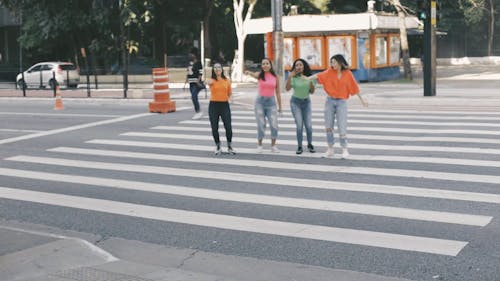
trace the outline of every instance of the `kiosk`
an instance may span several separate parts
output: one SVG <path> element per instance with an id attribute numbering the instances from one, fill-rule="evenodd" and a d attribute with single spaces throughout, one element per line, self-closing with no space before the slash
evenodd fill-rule
<path id="1" fill-rule="evenodd" d="M 309 63 L 313 71 L 320 71 L 329 67 L 329 58 L 336 54 L 344 55 L 358 81 L 379 81 L 396 79 L 400 77 L 400 52 L 399 19 L 397 15 L 378 14 L 373 12 L 366 13 L 321 15 L 294 15 L 282 17 L 282 23 L 284 35 L 284 69 L 289 71 L 294 60 L 298 58 L 303 58 Z M 272 45 L 272 18 L 249 19 L 245 27 L 248 34 L 265 34 L 265 48 L 267 57 L 273 58 Z M 419 20 L 415 17 L 411 16 L 405 18 L 406 29 L 415 29 L 419 27 Z"/>

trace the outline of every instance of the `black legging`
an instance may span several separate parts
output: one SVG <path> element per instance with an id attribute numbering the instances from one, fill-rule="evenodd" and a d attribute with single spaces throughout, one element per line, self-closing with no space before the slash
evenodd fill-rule
<path id="1" fill-rule="evenodd" d="M 231 112 L 230 109 L 229 102 L 220 102 L 210 101 L 209 106 L 209 117 L 212 130 L 212 134 L 215 142 L 218 146 L 220 143 L 220 139 L 218 130 L 219 128 L 219 117 L 222 119 L 226 133 L 226 138 L 229 145 L 232 140 Z"/>

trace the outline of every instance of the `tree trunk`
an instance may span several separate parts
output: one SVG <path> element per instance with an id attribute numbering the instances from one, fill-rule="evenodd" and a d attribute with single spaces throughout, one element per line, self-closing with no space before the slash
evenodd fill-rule
<path id="1" fill-rule="evenodd" d="M 243 81 L 244 63 L 244 48 L 240 46 L 244 46 L 244 44 L 245 38 L 238 38 L 238 48 L 235 52 L 235 56 L 233 60 L 233 66 L 231 80 L 240 82 Z"/>
<path id="2" fill-rule="evenodd" d="M 238 40 L 238 49 L 236 50 L 235 57 L 232 68 L 233 69 L 231 79 L 236 82 L 241 82 L 243 77 L 244 59 L 244 46 L 245 40 L 247 35 L 244 29 L 244 25 L 251 17 L 255 5 L 258 0 L 250 0 L 248 9 L 247 9 L 245 17 L 243 14 L 245 4 L 245 0 L 233 0 L 234 14 L 234 20 L 236 33 Z"/>
<path id="3" fill-rule="evenodd" d="M 412 74 L 410 61 L 409 50 L 405 20 L 406 15 L 401 5 L 400 0 L 393 0 L 393 4 L 396 8 L 398 15 L 399 19 L 400 39 L 403 59 L 404 73 L 404 77 L 407 79 L 412 80 Z"/>
<path id="4" fill-rule="evenodd" d="M 488 46 L 487 56 L 492 56 L 493 45 L 494 41 L 495 21 L 495 11 L 494 7 L 493 0 L 489 0 L 489 14 L 490 14 L 489 19 L 489 23 Z"/>

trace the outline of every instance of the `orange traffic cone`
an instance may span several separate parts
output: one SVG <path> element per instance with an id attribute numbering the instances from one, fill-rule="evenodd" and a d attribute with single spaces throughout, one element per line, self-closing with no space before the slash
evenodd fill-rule
<path id="1" fill-rule="evenodd" d="M 60 87 L 58 86 L 56 86 L 56 94 L 55 105 L 54 110 L 60 110 L 64 109 L 60 92 Z"/>

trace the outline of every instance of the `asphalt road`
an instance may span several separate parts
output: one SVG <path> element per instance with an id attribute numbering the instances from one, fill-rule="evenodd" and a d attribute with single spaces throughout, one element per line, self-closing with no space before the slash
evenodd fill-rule
<path id="1" fill-rule="evenodd" d="M 279 155 L 269 152 L 269 140 L 265 140 L 265 153 L 256 155 L 253 112 L 243 105 L 233 104 L 234 147 L 238 154 L 215 157 L 207 118 L 192 121 L 189 100 L 179 100 L 177 112 L 164 115 L 147 113 L 147 105 L 139 102 L 65 100 L 63 111 L 54 111 L 51 100 L 4 100 L 0 106 L 0 147 L 1 165 L 0 220 L 16 221 L 99 235 L 104 240 L 115 237 L 227 255 L 296 263 L 417 280 L 500 280 L 500 220 L 499 170 L 500 166 L 499 113 L 471 109 L 467 112 L 418 108 L 398 110 L 383 102 L 376 108 L 361 108 L 353 100 L 350 115 L 350 159 L 323 159 L 319 156 L 325 149 L 320 101 L 314 104 L 314 143 L 318 151 L 297 156 L 294 124 L 288 111 L 280 120 Z M 12 252 L 17 248 L 0 248 L 0 254 Z M 247 102 L 245 90 L 237 101 Z"/>

